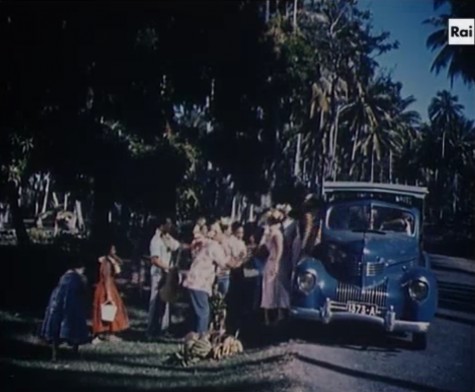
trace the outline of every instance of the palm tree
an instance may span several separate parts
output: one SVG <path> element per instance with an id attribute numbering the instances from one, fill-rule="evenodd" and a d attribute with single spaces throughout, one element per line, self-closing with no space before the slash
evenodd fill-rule
<path id="1" fill-rule="evenodd" d="M 463 134 L 459 129 L 463 120 L 463 106 L 458 101 L 458 97 L 453 95 L 447 91 L 440 91 L 432 100 L 429 106 L 429 116 L 431 123 L 433 142 L 436 146 L 441 145 L 441 159 L 437 160 L 435 167 L 435 178 L 434 185 L 438 194 L 442 194 L 444 189 L 457 187 L 455 171 L 453 167 L 453 161 L 460 154 L 462 154 L 462 150 L 458 151 L 454 150 L 453 146 L 460 143 L 454 143 L 455 140 L 464 140 L 459 137 Z M 442 219 L 444 215 L 444 208 L 447 207 L 446 198 L 439 198 L 439 218 Z M 456 188 L 451 190 L 456 193 Z"/>
<path id="2" fill-rule="evenodd" d="M 436 29 L 428 38 L 426 44 L 432 51 L 439 50 L 435 58 L 431 67 L 431 71 L 435 71 L 438 74 L 443 68 L 448 68 L 448 75 L 452 83 L 456 77 L 460 77 L 467 84 L 475 84 L 475 50 L 470 46 L 448 46 L 447 36 L 448 18 L 472 18 L 475 14 L 475 2 L 472 0 L 434 0 L 434 8 L 437 9 L 444 4 L 450 6 L 450 13 L 437 16 L 423 22 L 433 25 Z"/>
<path id="3" fill-rule="evenodd" d="M 399 88 L 395 97 L 394 107 L 391 115 L 390 132 L 390 140 L 388 174 L 389 182 L 393 183 L 393 168 L 394 154 L 398 159 L 404 152 L 416 150 L 421 138 L 420 132 L 418 131 L 420 127 L 420 117 L 419 112 L 407 109 L 415 102 L 415 98 L 411 96 L 404 98 L 400 97 L 400 88 Z"/>
<path id="4" fill-rule="evenodd" d="M 370 180 L 374 181 L 374 160 L 380 161 L 381 159 L 383 148 L 391 144 L 391 135 L 387 126 L 391 120 L 390 111 L 392 103 L 392 99 L 389 93 L 388 85 L 388 81 L 382 78 L 377 78 L 365 86 L 361 82 L 357 82 L 355 99 L 347 105 L 343 111 L 343 116 L 349 123 L 350 129 L 354 130 L 352 152 L 351 156 L 352 162 L 352 166 L 350 169 L 350 176 L 354 174 L 356 153 L 360 150 L 364 156 L 370 156 Z"/>
<path id="5" fill-rule="evenodd" d="M 447 132 L 450 132 L 462 116 L 462 112 L 464 108 L 458 101 L 458 97 L 445 90 L 437 93 L 435 98 L 433 98 L 429 106 L 429 117 L 434 128 L 434 129 L 438 129 L 442 137 L 441 158 L 445 159 L 445 141 Z"/>
<path id="6" fill-rule="evenodd" d="M 460 118 L 454 127 L 452 132 L 447 138 L 447 147 L 448 165 L 451 172 L 452 186 L 453 191 L 452 208 L 454 215 L 457 211 L 458 203 L 464 190 L 460 188 L 460 184 L 464 182 L 459 180 L 464 177 L 473 179 L 473 175 L 475 158 L 475 129 L 473 121 L 468 120 L 464 118 Z M 472 199 L 470 193 L 467 193 L 467 199 Z"/>

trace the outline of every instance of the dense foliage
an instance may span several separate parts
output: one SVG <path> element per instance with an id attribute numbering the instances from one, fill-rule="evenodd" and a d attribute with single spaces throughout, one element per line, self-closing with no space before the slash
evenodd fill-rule
<path id="1" fill-rule="evenodd" d="M 100 234 L 107 224 L 109 211 L 119 202 L 125 217 L 131 212 L 169 214 L 185 220 L 199 213 L 228 214 L 233 195 L 241 193 L 258 205 L 260 196 L 270 193 L 275 200 L 298 201 L 305 190 L 320 190 L 322 179 L 384 181 L 427 185 L 431 188 L 430 209 L 432 219 L 467 217 L 473 211 L 474 125 L 463 117 L 463 108 L 449 92 L 440 92 L 429 107 L 430 123 L 421 124 L 420 115 L 409 108 L 415 98 L 401 96 L 401 84 L 379 70 L 376 55 L 398 48 L 387 32 L 376 36 L 371 29 L 371 15 L 358 9 L 357 1 L 269 1 L 119 3 L 115 5 L 104 3 L 75 4 L 49 3 L 34 6 L 2 1 L 0 16 L 0 101 L 1 185 L 7 187 L 13 214 L 21 216 L 21 205 L 35 173 L 50 173 L 56 192 L 70 192 L 72 198 L 93 206 L 93 230 Z M 457 52 L 451 57 L 450 76 L 461 75 L 467 83 L 473 83 L 473 67 L 462 66 L 466 54 Z M 434 64 L 436 71 L 448 64 L 447 47 Z M 436 36 L 437 31 L 427 44 L 437 48 Z M 453 13 L 460 16 L 464 11 L 454 7 Z"/>

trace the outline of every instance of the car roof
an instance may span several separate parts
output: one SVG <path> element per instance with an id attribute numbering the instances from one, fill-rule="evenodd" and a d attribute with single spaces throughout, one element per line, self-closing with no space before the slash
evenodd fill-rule
<path id="1" fill-rule="evenodd" d="M 387 194 L 397 196 L 404 196 L 419 199 L 424 199 L 427 194 L 429 193 L 427 187 L 422 187 L 397 184 L 371 183 L 372 182 L 330 182 L 324 181 L 322 192 L 324 196 L 336 193 L 357 193 L 380 194 Z"/>
<path id="2" fill-rule="evenodd" d="M 351 205 L 366 205 L 369 203 L 374 206 L 390 208 L 401 209 L 406 211 L 415 212 L 419 211 L 418 208 L 407 204 L 395 202 L 390 200 L 388 201 L 375 198 L 350 198 L 346 199 L 335 200 L 329 204 L 329 208 L 331 206 L 346 205 L 344 204 Z"/>

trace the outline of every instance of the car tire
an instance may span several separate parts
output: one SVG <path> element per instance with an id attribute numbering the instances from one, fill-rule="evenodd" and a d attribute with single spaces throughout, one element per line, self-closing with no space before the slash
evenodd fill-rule
<path id="1" fill-rule="evenodd" d="M 419 350 L 425 350 L 427 346 L 427 334 L 425 333 L 413 333 L 412 338 L 412 344 L 414 349 Z"/>

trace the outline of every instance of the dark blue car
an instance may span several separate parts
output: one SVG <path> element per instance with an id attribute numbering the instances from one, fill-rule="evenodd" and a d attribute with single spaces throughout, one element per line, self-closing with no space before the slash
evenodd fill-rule
<path id="1" fill-rule="evenodd" d="M 411 332 L 414 346 L 423 350 L 426 346 L 428 329 L 437 309 L 437 281 L 430 267 L 430 260 L 421 247 L 423 202 L 427 192 L 426 188 L 401 185 L 346 182 L 325 182 L 323 191 L 325 207 L 320 216 L 320 238 L 312 256 L 303 258 L 297 265 L 292 279 L 291 314 L 293 318 L 308 319 L 326 323 L 336 320 L 357 320 L 378 324 L 389 332 Z"/>

